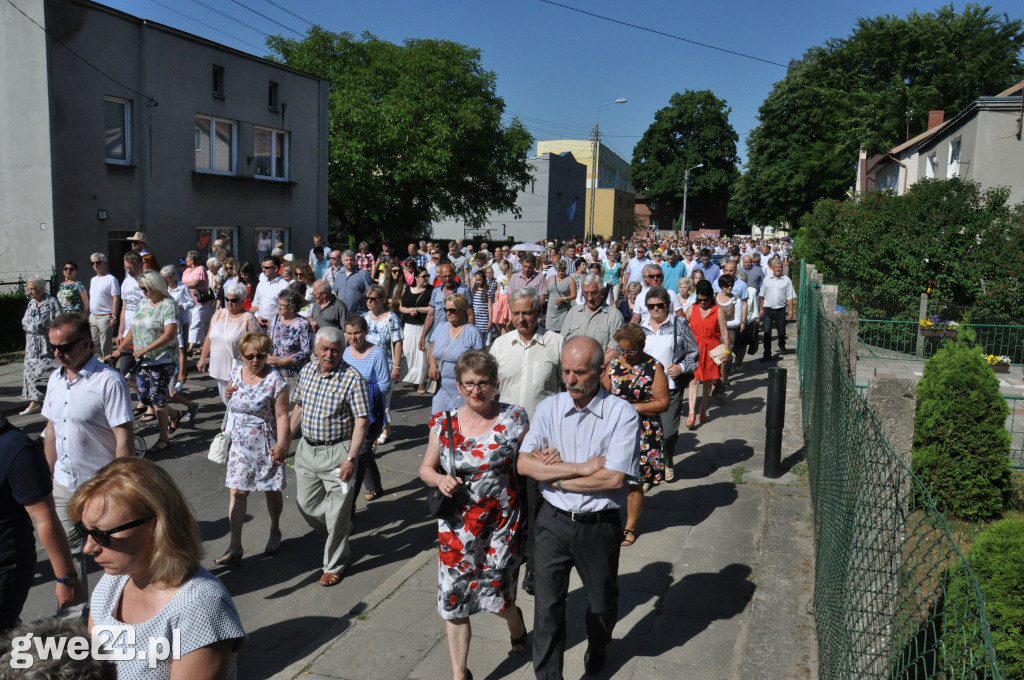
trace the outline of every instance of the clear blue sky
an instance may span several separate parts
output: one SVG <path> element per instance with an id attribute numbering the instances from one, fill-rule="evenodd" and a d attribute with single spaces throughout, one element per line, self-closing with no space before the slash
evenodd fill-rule
<path id="1" fill-rule="evenodd" d="M 497 73 L 497 87 L 509 113 L 519 116 L 537 139 L 588 138 L 599 105 L 621 97 L 629 102 L 601 109 L 602 140 L 628 161 L 637 141 L 675 91 L 709 89 L 732 108 L 730 119 L 740 138 L 739 153 L 746 158 L 745 136 L 756 124 L 756 111 L 775 83 L 785 75 L 785 68 L 602 20 L 537 0 L 277 0 L 263 0 L 103 0 L 103 4 L 255 54 L 265 55 L 265 34 L 296 36 L 273 21 L 303 33 L 308 24 L 278 8 L 282 7 L 335 32 L 368 32 L 396 43 L 410 37 L 448 39 L 482 49 L 483 66 Z M 561 4 L 781 64 L 800 58 L 807 48 L 824 43 L 828 38 L 849 36 L 858 17 L 933 11 L 944 3 L 927 4 L 905 0 L 834 2 L 830 0 L 720 0 L 716 2 L 689 2 L 682 0 L 558 0 Z M 1018 18 L 1024 14 L 1020 0 L 995 0 L 992 10 Z M 957 11 L 966 3 L 956 0 Z"/>

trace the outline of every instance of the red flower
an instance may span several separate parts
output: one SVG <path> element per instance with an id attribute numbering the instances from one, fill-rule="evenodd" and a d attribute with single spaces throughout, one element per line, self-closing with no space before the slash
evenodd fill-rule
<path id="1" fill-rule="evenodd" d="M 481 499 L 478 503 L 471 507 L 464 515 L 464 524 L 465 530 L 474 536 L 479 536 L 481 532 L 494 515 L 498 512 L 499 507 L 499 501 L 491 497 L 487 497 Z"/>
<path id="2" fill-rule="evenodd" d="M 498 432 L 502 432 L 506 430 L 507 428 L 503 425 L 498 424 L 500 425 L 496 425 L 493 427 L 493 431 Z"/>
<path id="3" fill-rule="evenodd" d="M 463 551 L 465 546 L 454 532 L 441 532 L 439 535 L 439 558 L 442 564 L 448 567 L 457 567 L 464 557 Z"/>
<path id="4" fill-rule="evenodd" d="M 475 447 L 469 452 L 472 456 L 479 459 L 483 459 L 485 456 L 484 451 L 477 447 Z"/>

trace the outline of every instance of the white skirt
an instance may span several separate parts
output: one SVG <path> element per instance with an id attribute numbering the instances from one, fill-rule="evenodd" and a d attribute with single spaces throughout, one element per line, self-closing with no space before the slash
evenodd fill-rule
<path id="1" fill-rule="evenodd" d="M 406 374 L 400 379 L 404 382 L 419 385 L 423 382 L 426 375 L 426 350 L 420 351 L 418 347 L 423 330 L 423 325 L 409 324 L 404 324 L 403 330 L 404 334 L 403 349 L 403 362 L 406 366 Z"/>

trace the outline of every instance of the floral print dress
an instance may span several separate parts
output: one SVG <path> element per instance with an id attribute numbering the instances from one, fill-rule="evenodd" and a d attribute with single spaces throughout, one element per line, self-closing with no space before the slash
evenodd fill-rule
<path id="1" fill-rule="evenodd" d="M 273 463 L 269 451 L 278 441 L 275 408 L 276 398 L 287 385 L 278 370 L 270 368 L 265 378 L 254 385 L 247 385 L 241 377 L 241 367 L 236 367 L 231 374 L 230 382 L 235 388 L 228 405 L 230 417 L 231 439 L 225 484 L 227 488 L 248 491 L 280 491 L 286 487 L 284 466 Z"/>
<path id="2" fill-rule="evenodd" d="M 309 320 L 302 316 L 298 316 L 288 322 L 284 322 L 279 316 L 275 316 L 271 324 L 269 335 L 272 341 L 273 355 L 280 357 L 290 357 L 295 361 L 294 365 L 284 366 L 277 369 L 284 378 L 295 378 L 310 359 L 313 351 L 313 333 Z"/>
<path id="3" fill-rule="evenodd" d="M 57 299 L 64 312 L 83 313 L 83 306 L 82 293 L 87 292 L 84 286 L 81 282 L 75 281 L 68 282 L 66 281 L 61 283 L 57 294 Z"/>
<path id="4" fill-rule="evenodd" d="M 48 341 L 48 331 L 50 323 L 62 311 L 57 299 L 47 294 L 38 303 L 30 297 L 23 317 L 22 324 L 26 340 L 23 367 L 23 382 L 22 399 L 29 401 L 43 401 L 43 395 L 38 386 L 43 377 L 53 370 L 57 365 Z"/>
<path id="5" fill-rule="evenodd" d="M 612 385 L 611 393 L 633 404 L 647 403 L 653 400 L 653 384 L 656 370 L 660 363 L 653 358 L 628 368 L 617 357 L 611 361 L 608 369 Z M 657 485 L 664 481 L 663 432 L 661 421 L 658 415 L 651 416 L 640 414 L 640 425 L 638 432 L 640 453 L 639 464 L 640 473 L 639 482 Z"/>
<path id="6" fill-rule="evenodd" d="M 471 438 L 463 436 L 460 429 L 457 408 L 451 411 L 455 443 L 455 474 L 463 479 L 464 484 L 456 498 L 460 512 L 451 520 L 439 519 L 438 613 L 445 619 L 463 618 L 479 611 L 501 612 L 514 605 L 516 590 L 515 571 L 521 562 L 521 550 L 525 545 L 519 533 L 520 503 L 517 484 L 516 465 L 519 439 L 528 426 L 528 415 L 523 407 L 501 404 L 499 414 L 491 431 L 481 437 Z M 428 425 L 441 442 L 441 462 L 446 474 L 449 470 L 451 451 L 443 413 L 434 413 Z"/>

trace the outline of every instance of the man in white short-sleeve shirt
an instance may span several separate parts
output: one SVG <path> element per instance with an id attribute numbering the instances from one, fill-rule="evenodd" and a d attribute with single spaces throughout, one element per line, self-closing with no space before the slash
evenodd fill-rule
<path id="1" fill-rule="evenodd" d="M 114 328 L 117 324 L 117 311 L 120 307 L 121 295 L 120 285 L 115 277 L 109 273 L 107 258 L 103 253 L 93 253 L 89 259 L 96 275 L 90 280 L 89 297 L 89 321 L 94 351 L 101 357 L 109 355 L 112 350 L 112 339 Z"/>

